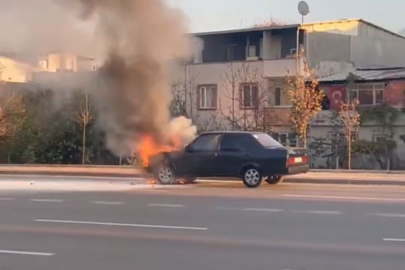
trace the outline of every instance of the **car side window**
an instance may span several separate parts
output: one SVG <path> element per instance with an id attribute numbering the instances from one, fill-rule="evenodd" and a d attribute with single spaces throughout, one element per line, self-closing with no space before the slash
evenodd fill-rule
<path id="1" fill-rule="evenodd" d="M 236 134 L 226 134 L 222 137 L 220 145 L 220 151 L 230 151 L 234 152 L 238 151 L 242 151 L 244 150 L 243 143 L 243 137 L 240 136 Z"/>
<path id="2" fill-rule="evenodd" d="M 205 134 L 207 135 L 202 135 L 198 138 L 189 146 L 192 151 L 198 151 L 196 152 L 207 151 L 216 151 L 218 148 L 219 139 L 221 135 L 219 134 Z"/>

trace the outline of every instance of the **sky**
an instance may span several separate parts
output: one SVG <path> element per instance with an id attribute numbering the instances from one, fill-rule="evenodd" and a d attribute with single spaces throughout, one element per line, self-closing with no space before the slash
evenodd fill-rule
<path id="1" fill-rule="evenodd" d="M 200 32 L 231 29 L 237 29 L 243 27 L 249 27 L 256 23 L 259 23 L 272 18 L 287 23 L 298 23 L 302 20 L 297 8 L 299 0 L 166 0 L 172 5 L 181 9 L 189 19 L 192 32 Z M 405 18 L 403 14 L 405 10 L 405 1 L 393 0 L 307 0 L 311 12 L 305 18 L 305 22 L 317 22 L 321 21 L 354 18 L 360 18 L 366 20 L 395 32 L 399 32 L 405 28 Z"/>

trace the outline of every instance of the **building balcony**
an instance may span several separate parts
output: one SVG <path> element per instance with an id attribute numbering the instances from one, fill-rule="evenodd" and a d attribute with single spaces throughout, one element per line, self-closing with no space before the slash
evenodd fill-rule
<path id="1" fill-rule="evenodd" d="M 303 74 L 303 60 L 301 59 L 287 58 L 280 58 L 282 59 L 268 60 L 264 60 L 263 63 L 263 76 L 266 77 L 285 77 L 289 75 L 294 77 L 297 73 L 297 69 L 298 70 L 298 74 Z"/>

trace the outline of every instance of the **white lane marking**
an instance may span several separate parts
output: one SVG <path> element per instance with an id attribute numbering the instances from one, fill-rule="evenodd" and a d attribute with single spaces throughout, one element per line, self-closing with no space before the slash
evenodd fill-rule
<path id="1" fill-rule="evenodd" d="M 0 201 L 12 201 L 15 199 L 13 198 L 0 198 Z"/>
<path id="2" fill-rule="evenodd" d="M 401 239 L 391 238 L 383 238 L 384 241 L 399 242 L 405 242 L 405 239 Z"/>
<path id="3" fill-rule="evenodd" d="M 279 213 L 284 211 L 283 209 L 279 209 L 263 208 L 244 208 L 241 210 L 248 211 L 265 212 Z"/>
<path id="4" fill-rule="evenodd" d="M 405 199 L 400 199 L 384 198 L 380 198 L 360 197 L 352 197 L 336 196 L 332 196 L 312 195 L 303 195 L 287 194 L 283 194 L 280 196 L 287 197 L 307 198 L 311 198 L 330 199 L 342 199 L 361 200 L 381 201 L 394 201 L 392 202 L 399 201 L 405 201 Z"/>
<path id="5" fill-rule="evenodd" d="M 302 211 L 296 210 L 298 211 L 294 210 L 290 212 L 294 213 L 298 213 L 313 214 L 318 214 L 333 215 L 337 215 L 344 214 L 340 211 L 326 211 L 312 210 Z"/>
<path id="6" fill-rule="evenodd" d="M 64 202 L 64 200 L 50 199 L 33 199 L 30 201 L 37 202 L 49 202 L 60 203 Z"/>
<path id="7" fill-rule="evenodd" d="M 54 253 L 50 253 L 36 252 L 20 251 L 10 250 L 0 250 L 0 254 L 5 254 L 18 255 L 22 255 L 39 256 L 51 256 L 55 255 Z"/>
<path id="8" fill-rule="evenodd" d="M 92 204 L 105 205 L 121 205 L 125 204 L 123 202 L 119 202 L 105 201 L 91 201 Z"/>
<path id="9" fill-rule="evenodd" d="M 368 215 L 383 217 L 394 217 L 405 218 L 405 214 L 388 213 L 371 213 L 369 214 L 365 214 Z"/>
<path id="10" fill-rule="evenodd" d="M 237 210 L 241 210 L 241 209 L 229 207 L 217 207 L 218 210 L 233 210 L 233 211 Z"/>
<path id="11" fill-rule="evenodd" d="M 136 224 L 116 223 L 94 222 L 88 221 L 84 221 L 62 220 L 56 220 L 40 219 L 36 219 L 35 222 L 53 223 L 72 224 L 92 225 L 109 226 L 130 227 L 150 228 L 167 229 L 191 230 L 194 230 L 205 231 L 209 229 L 206 227 L 196 227 L 178 226 L 158 225 L 140 224 Z"/>
<path id="12" fill-rule="evenodd" d="M 184 205 L 176 204 L 149 204 L 146 206 L 153 207 L 167 207 L 176 208 L 180 208 L 184 207 Z"/>

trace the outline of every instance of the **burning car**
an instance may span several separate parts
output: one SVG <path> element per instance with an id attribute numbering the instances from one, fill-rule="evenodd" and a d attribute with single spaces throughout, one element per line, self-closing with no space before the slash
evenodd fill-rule
<path id="1" fill-rule="evenodd" d="M 188 145 L 184 149 L 178 150 L 150 147 L 149 148 L 155 149 L 151 155 L 143 157 L 143 166 L 147 172 L 153 174 L 156 179 L 162 184 L 174 184 L 177 178 L 182 178 L 189 182 L 199 177 L 233 177 L 242 179 L 243 183 L 249 188 L 255 188 L 261 185 L 263 179 L 270 184 L 277 184 L 283 181 L 283 176 L 293 174 L 306 173 L 309 169 L 307 152 L 306 149 L 294 148 L 289 148 L 285 147 L 275 140 L 269 135 L 265 133 L 253 132 L 208 132 L 200 135 L 196 138 Z"/>

